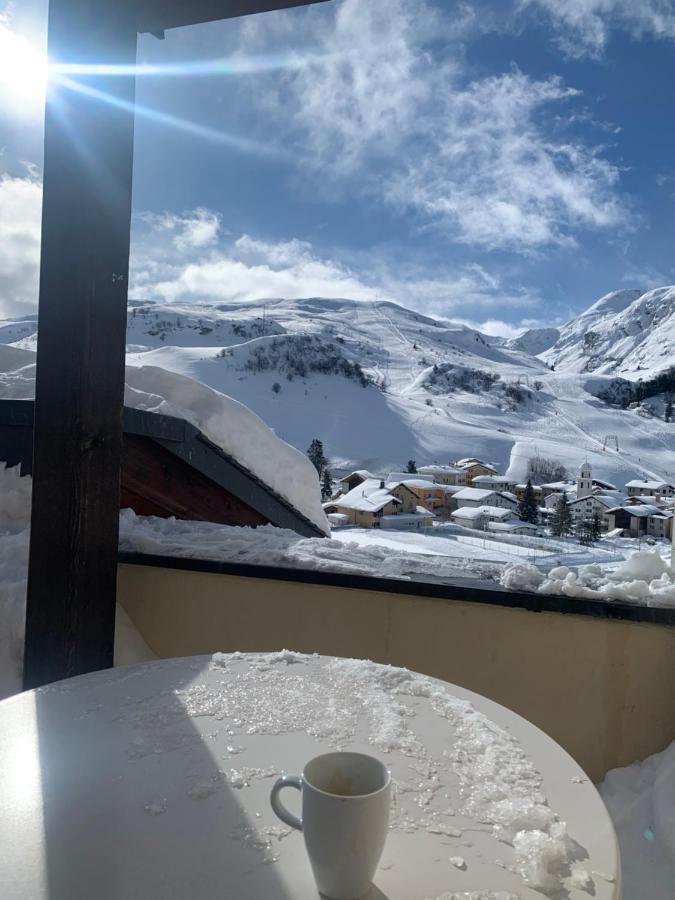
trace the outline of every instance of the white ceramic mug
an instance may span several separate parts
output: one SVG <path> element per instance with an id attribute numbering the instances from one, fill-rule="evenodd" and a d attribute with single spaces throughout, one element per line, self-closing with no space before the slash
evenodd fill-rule
<path id="1" fill-rule="evenodd" d="M 335 752 L 315 757 L 306 764 L 301 776 L 286 775 L 278 779 L 271 791 L 271 805 L 277 816 L 288 825 L 302 831 L 313 872 L 320 893 L 332 900 L 354 900 L 367 894 L 381 856 L 387 834 L 390 806 L 391 774 L 380 761 L 365 754 L 349 752 Z M 279 793 L 285 787 L 294 787 L 302 792 L 302 818 L 295 817 L 280 802 Z"/>

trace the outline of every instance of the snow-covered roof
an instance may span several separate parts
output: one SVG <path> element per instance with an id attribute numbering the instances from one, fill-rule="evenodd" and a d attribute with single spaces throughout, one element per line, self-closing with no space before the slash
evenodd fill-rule
<path id="1" fill-rule="evenodd" d="M 350 523 L 350 518 L 347 514 L 339 513 L 329 513 L 328 516 L 329 523 L 336 526 L 343 525 Z"/>
<path id="2" fill-rule="evenodd" d="M 412 480 L 423 481 L 433 485 L 433 476 L 421 474 L 419 469 L 417 473 L 401 472 L 390 472 L 386 478 L 386 482 L 399 483 L 406 483 Z"/>
<path id="3" fill-rule="evenodd" d="M 512 522 L 488 522 L 488 530 L 506 532 L 512 532 L 518 530 L 523 530 L 523 529 L 535 532 L 537 530 L 535 525 L 521 521 L 516 521 Z"/>
<path id="4" fill-rule="evenodd" d="M 385 486 L 387 489 L 392 490 L 398 486 L 403 485 L 411 489 L 437 490 L 442 486 L 436 485 L 432 480 L 428 480 L 412 477 L 392 480 L 387 482 Z"/>
<path id="5" fill-rule="evenodd" d="M 459 475 L 463 474 L 463 469 L 453 466 L 448 465 L 430 464 L 418 468 L 418 473 L 435 475 L 433 474 L 448 474 Z"/>
<path id="6" fill-rule="evenodd" d="M 540 487 L 553 491 L 568 491 L 576 488 L 576 482 L 558 481 L 558 482 L 545 483 Z"/>
<path id="7" fill-rule="evenodd" d="M 574 505 L 585 501 L 594 500 L 596 501 L 606 508 L 609 509 L 617 505 L 617 498 L 612 496 L 606 496 L 602 494 L 592 494 L 572 499 L 568 501 L 568 506 Z"/>
<path id="8" fill-rule="evenodd" d="M 608 490 L 613 490 L 611 491 L 617 490 L 616 486 L 609 482 L 594 477 L 590 480 L 592 480 L 592 484 L 603 489 Z"/>
<path id="9" fill-rule="evenodd" d="M 325 533 L 329 533 L 329 525 L 322 507 L 317 471 L 307 456 L 284 442 L 254 413 L 243 404 L 188 377 L 153 366 L 126 366 L 124 405 L 185 419 L 195 425 L 209 439 L 321 529 Z"/>
<path id="10" fill-rule="evenodd" d="M 340 509 L 342 508 L 369 512 L 375 512 L 380 510 L 390 503 L 400 504 L 402 501 L 394 496 L 385 488 L 380 488 L 380 479 L 368 479 L 343 496 L 336 499 L 333 504 Z"/>
<path id="11" fill-rule="evenodd" d="M 501 519 L 509 519 L 512 515 L 513 511 L 488 505 L 476 507 L 461 507 L 452 513 L 451 517 L 470 519 L 475 519 L 483 517 Z"/>
<path id="12" fill-rule="evenodd" d="M 509 491 L 503 491 L 499 492 L 501 496 L 506 498 L 516 503 L 518 502 L 518 500 L 517 496 L 513 493 Z"/>
<path id="13" fill-rule="evenodd" d="M 625 503 L 629 505 L 638 504 L 650 504 L 661 508 L 672 505 L 673 498 L 665 498 L 659 495 L 647 495 L 649 494 L 625 497 Z"/>
<path id="14" fill-rule="evenodd" d="M 611 508 L 608 512 L 615 513 L 619 511 L 623 511 L 637 518 L 648 518 L 652 517 L 666 519 L 672 517 L 673 513 L 670 511 L 666 511 L 651 505 L 637 505 L 633 506 L 620 506 Z"/>
<path id="15" fill-rule="evenodd" d="M 464 487 L 459 491 L 455 493 L 455 498 L 458 502 L 467 500 L 476 501 L 486 500 L 488 497 L 496 495 L 497 491 L 477 488 Z"/>
<path id="16" fill-rule="evenodd" d="M 189 377 L 154 366 L 128 366 L 125 373 L 124 406 L 183 419 L 195 426 L 212 443 L 326 534 L 330 532 L 328 521 L 322 507 L 318 473 L 306 455 L 283 441 L 253 412 L 240 402 Z M 0 379 L 0 398 L 33 400 L 35 382 L 34 353 L 3 346 Z"/>
<path id="17" fill-rule="evenodd" d="M 519 483 L 515 485 L 517 489 L 522 489 L 522 490 L 526 489 L 527 485 L 527 483 Z M 531 484 L 532 489 L 535 491 L 539 491 L 543 488 L 541 487 L 543 486 L 535 484 Z"/>
<path id="18" fill-rule="evenodd" d="M 652 491 L 658 491 L 667 488 L 672 489 L 673 485 L 664 481 L 635 479 L 626 483 L 626 488 L 637 488 L 648 489 Z"/>
<path id="19" fill-rule="evenodd" d="M 401 513 L 383 515 L 381 520 L 400 523 L 404 523 L 406 521 L 416 522 L 420 519 L 431 519 L 436 518 L 435 515 L 423 507 L 418 506 L 415 512 Z"/>
<path id="20" fill-rule="evenodd" d="M 456 461 L 456 465 L 462 469 L 468 468 L 475 465 L 480 465 L 496 473 L 496 468 L 490 464 L 474 457 L 470 458 L 464 458 Z"/>
<path id="21" fill-rule="evenodd" d="M 493 485 L 495 486 L 509 484 L 513 483 L 512 480 L 505 476 L 501 475 L 482 475 L 474 477 L 473 481 L 473 485 Z"/>
<path id="22" fill-rule="evenodd" d="M 429 510 L 422 506 L 418 505 L 416 509 L 417 514 L 425 517 L 429 517 L 436 518 L 435 514 Z"/>
<path id="23" fill-rule="evenodd" d="M 364 479 L 375 479 L 378 477 L 367 470 L 355 470 L 347 475 L 340 479 L 340 482 L 347 481 L 355 476 L 359 476 Z"/>

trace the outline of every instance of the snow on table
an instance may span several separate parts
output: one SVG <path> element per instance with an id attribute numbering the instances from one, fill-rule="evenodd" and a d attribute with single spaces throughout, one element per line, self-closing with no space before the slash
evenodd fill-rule
<path id="1" fill-rule="evenodd" d="M 266 654 L 225 654 L 159 662 L 83 676 L 17 696 L 0 704 L 0 727 L 9 737 L 0 747 L 0 877 L 4 898 L 62 896 L 173 898 L 220 896 L 246 898 L 318 898 L 301 838 L 273 816 L 268 799 L 273 780 L 280 772 L 299 772 L 309 758 L 330 749 L 355 749 L 381 757 L 392 771 L 394 785 L 389 836 L 369 900 L 419 900 L 448 897 L 464 900 L 534 900 L 543 896 L 617 900 L 618 861 L 612 827 L 594 788 L 563 750 L 523 720 L 479 696 L 407 670 L 368 662 L 283 652 Z"/>

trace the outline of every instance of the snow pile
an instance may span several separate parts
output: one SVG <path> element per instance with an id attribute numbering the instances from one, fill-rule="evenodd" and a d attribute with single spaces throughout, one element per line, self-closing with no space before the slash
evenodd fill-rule
<path id="1" fill-rule="evenodd" d="M 9 468 L 0 462 L 0 700 L 21 690 L 25 617 L 26 588 L 28 561 L 31 488 L 31 477 L 19 477 L 19 467 Z M 156 658 L 122 608 L 117 606 L 115 641 L 115 665 L 127 665 Z"/>
<path id="2" fill-rule="evenodd" d="M 478 577 L 481 573 L 475 562 L 464 558 L 445 558 L 430 554 L 409 552 L 404 548 L 395 550 L 382 539 L 383 544 L 373 543 L 365 546 L 349 539 L 349 533 L 344 533 L 340 541 L 324 538 L 302 538 L 292 531 L 269 525 L 254 528 L 201 522 L 138 516 L 131 510 L 123 510 L 120 515 L 120 550 L 157 555 L 305 569 L 403 579 L 428 576 L 440 578 L 465 577 Z M 485 567 L 485 574 L 491 573 L 494 567 Z"/>
<path id="3" fill-rule="evenodd" d="M 559 890 L 561 886 L 561 879 L 569 869 L 569 860 L 570 842 L 563 823 L 554 823 L 550 825 L 548 833 L 539 830 L 521 831 L 516 834 L 513 840 L 517 869 L 525 883 L 537 890 L 548 892 Z"/>
<path id="4" fill-rule="evenodd" d="M 628 899 L 640 897 L 644 900 L 672 900 L 675 890 L 675 816 L 673 801 L 675 794 L 675 742 L 662 752 L 625 768 L 611 770 L 598 788 L 614 822 L 621 852 L 624 896 Z"/>
<path id="5" fill-rule="evenodd" d="M 581 565 L 576 570 L 566 566 L 556 566 L 546 573 L 527 563 L 507 564 L 500 578 L 500 583 L 508 589 L 609 601 L 622 601 L 653 606 L 675 606 L 675 576 L 660 554 L 658 548 L 634 552 L 613 571 L 606 571 L 597 564 Z"/>
<path id="6" fill-rule="evenodd" d="M 125 404 L 131 407 L 186 419 L 202 431 L 206 436 L 324 532 L 328 535 L 330 528 L 322 507 L 318 475 L 313 465 L 304 454 L 278 438 L 258 416 L 241 403 L 188 377 L 153 366 L 128 366 L 126 370 Z M 35 373 L 35 354 L 0 344 L 0 399 L 32 399 L 34 395 Z"/>

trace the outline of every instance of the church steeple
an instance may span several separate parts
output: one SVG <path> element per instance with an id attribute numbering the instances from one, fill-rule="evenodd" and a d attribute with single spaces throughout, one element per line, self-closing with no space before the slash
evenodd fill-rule
<path id="1" fill-rule="evenodd" d="M 590 464 L 586 461 L 581 465 L 577 479 L 577 498 L 589 496 L 593 494 L 593 484 Z"/>

